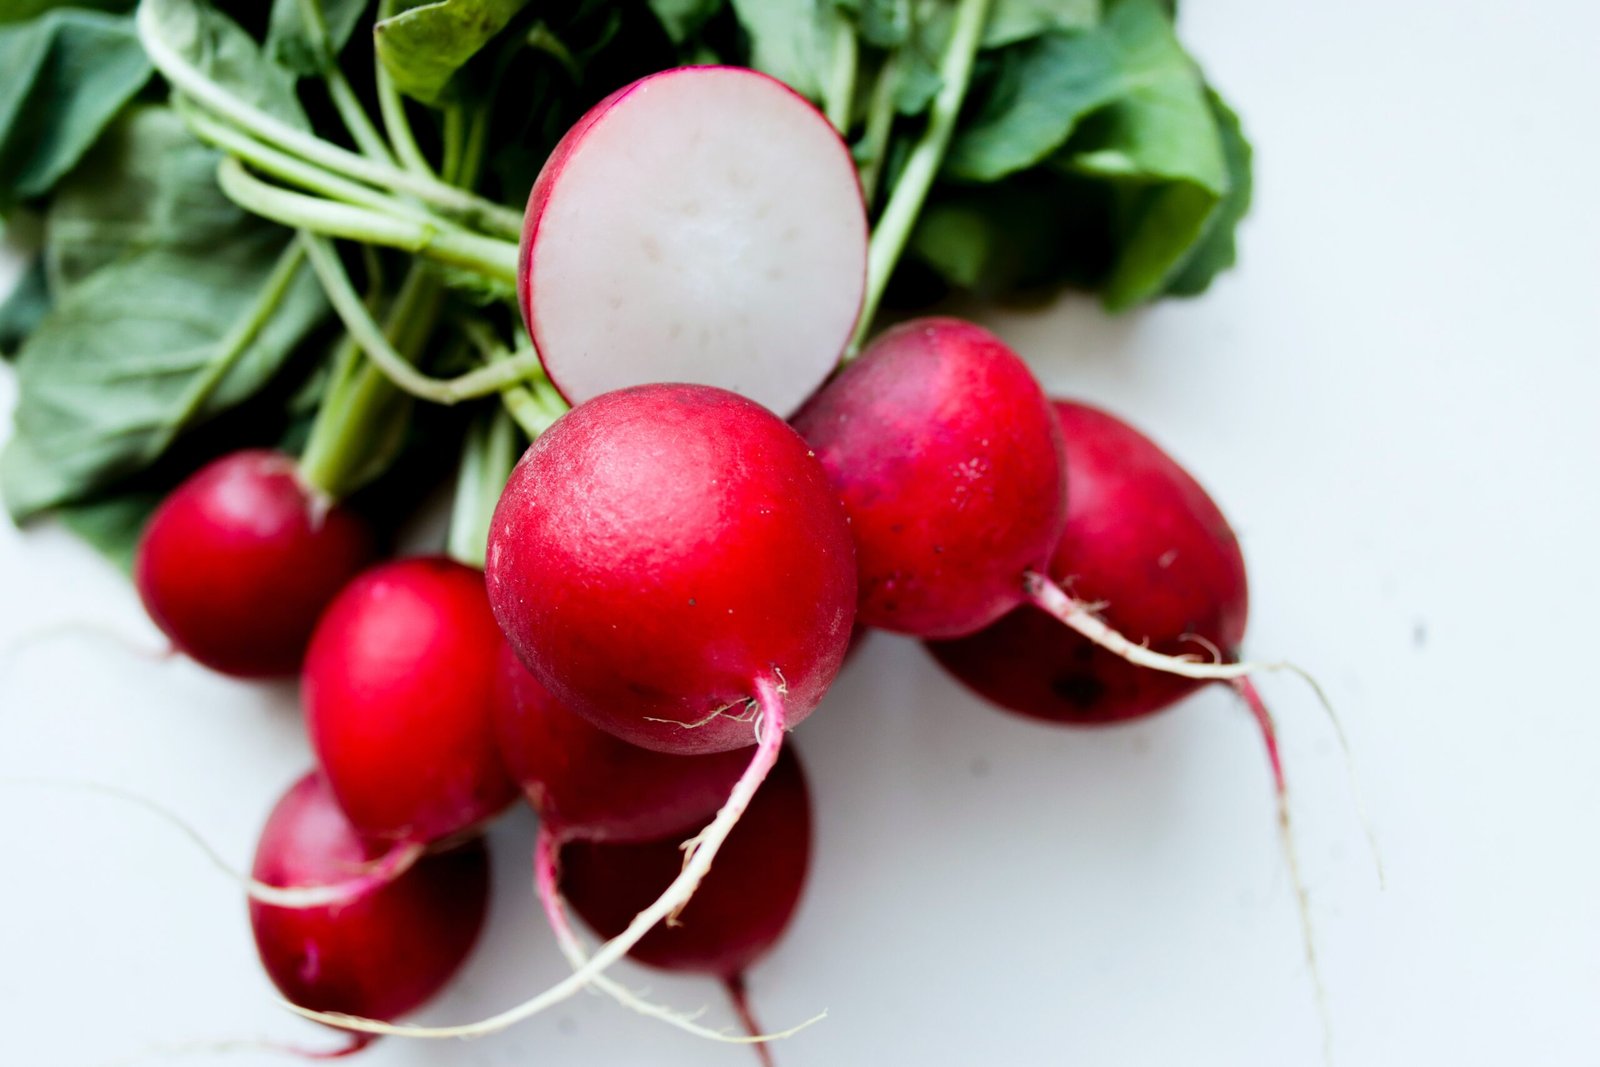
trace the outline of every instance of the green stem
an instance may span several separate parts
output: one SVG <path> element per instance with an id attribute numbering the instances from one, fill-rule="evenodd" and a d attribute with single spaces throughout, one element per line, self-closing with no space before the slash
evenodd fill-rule
<path id="1" fill-rule="evenodd" d="M 961 0 L 940 68 L 941 87 L 932 101 L 925 129 L 910 154 L 869 243 L 867 283 L 861 316 L 846 359 L 853 358 L 870 329 L 885 287 L 902 252 L 948 146 L 970 80 L 973 63 L 988 15 L 991 0 Z"/>
<path id="2" fill-rule="evenodd" d="M 262 286 L 255 303 L 243 319 L 237 320 L 220 342 L 218 355 L 193 382 L 183 397 L 178 411 L 172 421 L 172 426 L 183 426 L 196 416 L 206 401 L 247 350 L 282 302 L 305 260 L 304 249 L 292 241 L 283 251 Z"/>
<path id="3" fill-rule="evenodd" d="M 474 420 L 469 426 L 463 448 L 447 541 L 447 554 L 464 564 L 480 568 L 485 564 L 487 542 L 494 510 L 517 458 L 516 432 L 511 418 L 503 408 L 497 408 L 485 418 Z"/>
<path id="4" fill-rule="evenodd" d="M 521 234 L 521 214 L 425 175 L 411 173 L 365 157 L 298 128 L 250 104 L 207 76 L 163 39 L 153 5 L 140 4 L 136 18 L 140 39 L 151 62 L 177 90 L 258 138 L 337 173 L 388 190 L 412 195 L 490 231 L 513 239 Z"/>
<path id="5" fill-rule="evenodd" d="M 458 103 L 446 108 L 444 114 L 442 135 L 443 143 L 441 173 L 449 182 L 456 183 L 464 168 L 465 158 L 466 123 L 462 106 Z"/>
<path id="6" fill-rule="evenodd" d="M 553 387 L 541 366 L 536 373 L 529 374 L 523 383 L 507 387 L 500 392 L 502 404 L 522 428 L 530 440 L 535 439 L 570 407 Z M 490 364 L 515 358 L 481 320 L 465 318 L 456 323 L 463 334 Z M 517 355 L 533 352 L 530 347 Z"/>
<path id="7" fill-rule="evenodd" d="M 241 159 L 260 171 L 280 180 L 293 183 L 305 189 L 348 203 L 406 217 L 422 223 L 449 224 L 423 207 L 412 203 L 398 200 L 368 186 L 345 179 L 249 137 L 237 128 L 219 120 L 181 96 L 174 98 L 174 106 L 190 130 L 198 139 Z"/>
<path id="8" fill-rule="evenodd" d="M 396 216 L 294 192 L 265 183 L 250 175 L 238 160 L 228 156 L 219 163 L 218 180 L 224 194 L 245 209 L 290 227 L 315 233 L 396 247 L 475 272 L 493 281 L 514 286 L 517 275 L 518 249 L 514 243 L 457 229 L 441 221 L 427 221 Z"/>
<path id="9" fill-rule="evenodd" d="M 395 158 L 381 135 L 371 121 L 359 99 L 341 70 L 335 66 L 329 68 L 324 76 L 329 95 L 349 133 L 363 154 L 371 159 L 391 166 L 395 165 Z"/>
<path id="10" fill-rule="evenodd" d="M 302 479 L 330 499 L 340 498 L 357 487 L 378 446 L 393 432 L 398 402 L 410 402 L 371 361 L 361 359 L 361 348 L 350 335 L 336 352 L 334 378 L 315 420 L 300 465 Z M 407 361 L 418 352 L 432 329 L 442 301 L 443 289 L 421 264 L 410 268 L 391 306 L 383 332 L 406 356 L 396 356 Z M 295 242 L 309 252 L 303 240 Z"/>
<path id="11" fill-rule="evenodd" d="M 865 122 L 865 129 L 861 145 L 862 160 L 860 176 L 864 199 L 869 211 L 874 199 L 877 185 L 885 165 L 890 137 L 896 112 L 896 91 L 901 67 L 901 53 L 896 49 L 887 56 L 876 78 Z"/>
<path id="12" fill-rule="evenodd" d="M 858 60 L 858 49 L 856 31 L 849 17 L 836 6 L 830 5 L 833 13 L 832 68 L 823 93 L 826 117 L 842 136 L 847 136 L 850 128 Z"/>
<path id="13" fill-rule="evenodd" d="M 537 355 L 531 351 L 450 379 L 435 378 L 419 371 L 397 352 L 373 319 L 354 288 L 330 240 L 303 230 L 300 238 L 333 306 L 346 328 L 368 356 L 397 387 L 418 398 L 445 405 L 449 405 L 492 394 L 519 383 L 541 369 Z"/>
<path id="14" fill-rule="evenodd" d="M 438 178 L 418 144 L 408 116 L 406 102 L 380 56 L 374 54 L 373 61 L 378 102 L 385 128 L 403 167 L 412 173 L 430 178 Z M 382 0 L 378 7 L 377 18 L 380 22 L 395 15 L 398 8 L 394 0 Z"/>

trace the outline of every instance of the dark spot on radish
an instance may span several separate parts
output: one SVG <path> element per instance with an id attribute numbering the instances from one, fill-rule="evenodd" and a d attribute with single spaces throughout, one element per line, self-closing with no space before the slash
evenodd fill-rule
<path id="1" fill-rule="evenodd" d="M 1107 687 L 1103 681 L 1093 675 L 1083 674 L 1073 674 L 1056 677 L 1051 686 L 1052 691 L 1059 697 L 1080 710 L 1086 711 L 1093 710 L 1106 695 Z"/>

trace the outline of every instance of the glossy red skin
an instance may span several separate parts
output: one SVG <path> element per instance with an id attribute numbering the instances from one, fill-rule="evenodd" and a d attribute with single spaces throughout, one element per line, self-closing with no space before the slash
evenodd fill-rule
<path id="1" fill-rule="evenodd" d="M 557 700 L 613 735 L 658 752 L 701 754 L 746 747 L 755 741 L 747 704 L 758 678 L 782 679 L 789 726 L 799 724 L 816 705 L 841 666 L 855 612 L 855 563 L 847 520 L 822 468 L 796 433 L 768 410 L 727 390 L 695 385 L 649 385 L 610 392 L 575 408 L 539 437 L 513 471 L 491 524 L 486 574 L 494 613 L 521 659 Z"/>
<path id="2" fill-rule="evenodd" d="M 1244 560 L 1235 533 L 1205 490 L 1154 442 L 1114 416 L 1084 404 L 1057 400 L 1054 405 L 1067 441 L 1069 522 L 1050 563 L 1049 575 L 1082 601 L 1106 604 L 1101 615 L 1118 631 L 1163 653 L 1211 655 L 1204 645 L 1181 638 L 1198 633 L 1233 660 L 1244 635 L 1248 612 L 1248 591 Z M 1206 683 L 1133 665 L 1087 641 L 1031 605 L 964 639 L 927 644 L 936 659 L 971 689 L 1002 707 L 1036 718 L 1067 723 L 1105 723 L 1140 717 L 1167 707 Z"/>
<path id="3" fill-rule="evenodd" d="M 291 676 L 300 666 L 316 619 L 333 596 L 375 554 L 371 532 L 364 521 L 341 506 L 323 510 L 300 479 L 294 459 L 275 451 L 247 450 L 220 457 L 191 476 L 170 493 L 153 514 L 142 535 L 134 562 L 134 583 L 150 617 L 181 651 L 213 670 L 239 677 Z"/>
<path id="4" fill-rule="evenodd" d="M 258 952 L 269 977 L 287 1000 L 306 1008 L 390 1020 L 417 1008 L 440 990 L 468 957 L 485 919 L 489 893 L 489 859 L 480 839 L 425 857 L 394 880 L 336 907 L 290 909 L 251 901 L 250 916 Z M 381 856 L 389 845 L 362 841 L 340 811 L 324 781 L 314 772 L 299 780 L 275 806 L 258 844 L 253 870 L 255 879 L 278 887 L 335 884 L 361 865 Z"/>
<path id="5" fill-rule="evenodd" d="M 613 841 L 646 841 L 698 828 L 724 803 L 750 760 L 749 749 L 702 755 L 670 755 L 639 748 L 605 732 L 557 702 L 507 646 L 501 652 L 494 722 L 502 759 L 550 831 L 564 839 L 579 838 Z"/>
<path id="6" fill-rule="evenodd" d="M 817 452 L 844 501 L 856 541 L 860 588 L 859 619 L 864 625 L 922 637 L 953 636 L 977 631 L 1024 601 L 1023 572 L 1044 567 L 1064 523 L 1062 441 L 1046 397 L 1022 359 L 990 333 L 973 324 L 947 318 L 923 318 L 888 330 L 808 402 L 792 421 Z"/>
<path id="7" fill-rule="evenodd" d="M 318 763 L 345 813 L 364 836 L 395 841 L 430 843 L 457 834 L 490 818 L 514 801 L 518 791 L 500 760 L 491 721 L 501 637 L 491 613 L 480 571 L 443 558 L 426 557 L 390 561 L 368 570 L 351 582 L 327 609 L 314 634 L 302 678 L 302 699 L 308 731 Z"/>
<path id="8" fill-rule="evenodd" d="M 780 760 L 723 846 L 709 874 L 679 916 L 679 926 L 657 925 L 628 954 L 647 965 L 673 971 L 699 973 L 729 979 L 742 973 L 771 949 L 785 930 L 799 902 L 809 863 L 812 832 L 810 798 L 800 765 L 792 746 L 785 748 Z M 576 912 L 604 939 L 615 936 L 670 883 L 682 868 L 681 836 L 676 835 L 652 842 L 627 844 L 584 842 L 569 843 L 561 852 L 560 888 Z"/>

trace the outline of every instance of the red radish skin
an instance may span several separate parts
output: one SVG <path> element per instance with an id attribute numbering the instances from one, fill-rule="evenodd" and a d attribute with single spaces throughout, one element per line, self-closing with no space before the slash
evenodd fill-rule
<path id="1" fill-rule="evenodd" d="M 691 755 L 747 747 L 752 741 L 750 706 L 759 677 L 783 689 L 787 723 L 795 726 L 813 710 L 841 665 L 853 622 L 856 595 L 854 552 L 844 514 L 821 466 L 795 431 L 760 406 L 719 388 L 654 384 L 610 393 L 570 411 L 534 443 L 512 474 L 491 525 L 487 572 L 490 599 L 502 628 L 525 664 L 557 700 L 617 737 L 657 751 Z"/>
<path id="2" fill-rule="evenodd" d="M 805 883 L 811 848 L 811 804 L 804 776 L 792 749 L 787 749 L 725 845 L 712 874 L 672 924 L 657 927 L 629 951 L 640 962 L 669 971 L 706 974 L 722 981 L 750 1037 L 770 1039 L 794 1033 L 763 1035 L 748 1000 L 744 973 L 771 950 L 791 921 Z M 683 859 L 677 835 L 645 842 L 571 841 L 558 851 L 553 835 L 542 834 L 535 858 L 539 896 L 571 962 L 581 966 L 585 957 L 567 925 L 564 906 L 567 900 L 601 937 L 613 937 L 676 875 Z M 755 1045 L 762 1063 L 771 1065 L 766 1040 Z"/>
<path id="3" fill-rule="evenodd" d="M 427 557 L 385 562 L 359 575 L 332 603 L 317 626 L 302 674 L 302 697 L 308 731 L 319 765 L 346 815 L 365 837 L 400 843 L 426 844 L 455 836 L 488 820 L 516 799 L 517 789 L 500 760 L 493 734 L 492 716 L 502 638 L 490 610 L 481 571 L 447 559 Z"/>
<path id="4" fill-rule="evenodd" d="M 229 454 L 205 466 L 173 490 L 153 514 L 137 547 L 133 579 L 148 614 L 179 650 L 209 668 L 233 676 L 250 678 L 292 675 L 300 667 L 316 619 L 338 590 L 374 556 L 373 538 L 365 522 L 343 506 L 327 506 L 300 480 L 294 459 L 275 451 L 251 450 Z"/>
<path id="5" fill-rule="evenodd" d="M 394 880 L 339 905 L 313 909 L 286 909 L 252 900 L 249 913 L 258 951 L 269 977 L 290 1003 L 305 1008 L 391 1020 L 412 1011 L 439 992 L 469 954 L 483 924 L 488 905 L 489 881 L 488 858 L 481 841 L 472 841 L 445 852 L 429 855 Z M 259 841 L 253 869 L 254 878 L 280 888 L 336 882 L 380 856 L 388 846 L 363 840 L 343 815 L 323 779 L 314 772 L 300 779 L 276 804 Z"/>
<path id="6" fill-rule="evenodd" d="M 857 546 L 860 594 L 859 619 L 864 625 L 924 637 L 954 636 L 978 630 L 1026 601 L 1023 573 L 1045 567 L 1065 521 L 1062 441 L 1049 404 L 1029 369 L 1011 349 L 983 328 L 954 318 L 914 320 L 885 332 L 797 413 L 793 424 L 815 449 L 845 502 Z"/>
<path id="7" fill-rule="evenodd" d="M 1067 443 L 1066 524 L 1048 564 L 1048 576 L 1079 600 L 1100 604 L 1100 617 L 1120 632 L 1170 656 L 1202 651 L 1236 661 L 1248 618 L 1248 590 L 1244 559 L 1236 536 L 1220 510 L 1193 477 L 1145 435 L 1110 414 L 1084 404 L 1058 399 L 1052 406 Z M 1141 717 L 1173 705 L 1205 682 L 1137 666 L 1064 627 L 1041 609 L 1024 605 L 976 634 L 927 645 L 937 660 L 968 687 L 999 706 L 1039 719 L 1072 723 L 1103 723 Z"/>
<path id="8" fill-rule="evenodd" d="M 855 566 L 847 519 L 821 465 L 793 429 L 764 408 L 724 389 L 664 383 L 615 391 L 572 409 L 535 441 L 513 472 L 490 526 L 487 578 L 494 613 L 520 657 L 550 694 L 610 733 L 658 750 L 689 754 L 727 751 L 756 741 L 748 765 L 711 821 L 696 836 L 668 887 L 569 977 L 493 1017 L 459 1025 L 418 1027 L 299 1010 L 301 1014 L 352 1030 L 441 1039 L 478 1036 L 500 1031 L 573 995 L 591 983 L 663 920 L 686 907 L 779 757 L 785 729 L 811 712 L 841 665 L 855 614 Z"/>
<path id="9" fill-rule="evenodd" d="M 1066 445 L 1066 525 L 1049 563 L 1048 578 L 1079 602 L 1095 602 L 1100 620 L 1159 654 L 1176 657 L 1202 648 L 1209 659 L 1236 664 L 1248 617 L 1248 587 L 1244 560 L 1236 535 L 1218 507 L 1196 480 L 1147 436 L 1106 411 L 1074 401 L 1052 402 Z M 1205 679 L 1145 668 L 1095 643 L 1040 607 L 1024 605 L 977 633 L 951 640 L 926 642 L 935 659 L 968 688 L 1003 708 L 1041 720 L 1074 724 L 1105 724 L 1140 718 L 1167 708 L 1206 683 Z M 1271 770 L 1283 848 L 1299 906 L 1305 953 L 1328 1034 L 1325 996 L 1316 957 L 1309 905 L 1291 830 L 1286 781 L 1273 720 L 1248 676 L 1224 679 L 1242 696 L 1261 734 Z"/>
<path id="10" fill-rule="evenodd" d="M 501 651 L 493 722 L 503 761 L 537 812 L 545 830 L 562 838 L 619 841 L 650 840 L 700 826 L 720 807 L 750 760 L 746 750 L 701 755 L 675 756 L 642 749 L 612 736 L 563 706 L 537 681 L 507 645 Z"/>
<path id="11" fill-rule="evenodd" d="M 615 91 L 586 113 L 554 149 L 530 192 L 519 256 L 518 290 L 522 316 L 554 386 L 575 405 L 615 388 L 662 381 L 702 383 L 730 389 L 787 415 L 837 366 L 860 313 L 867 278 L 867 219 L 857 173 L 848 147 L 822 114 L 785 84 L 744 67 L 695 66 L 656 73 Z"/>
<path id="12" fill-rule="evenodd" d="M 799 761 L 789 748 L 785 752 L 724 845 L 715 866 L 673 924 L 655 928 L 628 952 L 634 959 L 657 968 L 729 979 L 743 973 L 770 950 L 785 930 L 799 902 L 809 863 L 812 833 L 810 799 Z M 622 843 L 578 840 L 566 843 L 559 853 L 559 883 L 561 894 L 600 937 L 613 938 L 672 881 L 682 866 L 681 833 L 653 841 Z"/>

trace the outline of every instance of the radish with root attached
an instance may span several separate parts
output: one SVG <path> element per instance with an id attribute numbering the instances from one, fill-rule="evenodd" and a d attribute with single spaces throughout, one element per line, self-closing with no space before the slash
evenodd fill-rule
<path id="1" fill-rule="evenodd" d="M 373 538 L 365 522 L 343 506 L 331 505 L 305 483 L 293 458 L 264 449 L 230 453 L 202 468 L 174 489 L 151 516 L 138 545 L 134 568 L 134 582 L 149 616 L 179 650 L 211 669 L 239 677 L 291 676 L 300 666 L 316 620 L 339 589 L 373 557 Z"/>
<path id="2" fill-rule="evenodd" d="M 475 840 L 424 858 L 408 870 L 352 899 L 318 908 L 286 908 L 251 900 L 250 917 L 258 952 L 269 977 L 292 1006 L 311 1010 L 349 1013 L 389 1020 L 414 1010 L 438 992 L 466 960 L 483 924 L 489 897 L 488 857 L 481 840 Z M 315 886 L 338 881 L 381 855 L 388 846 L 363 839 L 344 816 L 322 776 L 313 772 L 302 778 L 277 802 L 258 843 L 253 871 L 255 879 L 276 887 Z M 355 1051 L 373 1038 L 358 1033 L 348 1051 Z"/>
<path id="3" fill-rule="evenodd" d="M 812 836 L 810 798 L 800 763 L 791 746 L 784 753 L 723 846 L 718 861 L 693 898 L 670 923 L 653 929 L 628 952 L 641 963 L 668 971 L 709 975 L 722 981 L 750 1035 L 761 1034 L 746 997 L 745 973 L 777 943 L 796 910 L 807 874 Z M 652 841 L 634 842 L 574 840 L 558 847 L 551 837 L 541 837 L 536 866 L 538 887 L 554 927 L 567 938 L 564 900 L 602 937 L 612 938 L 678 874 L 683 861 L 679 834 Z M 770 1064 L 764 1043 L 759 1045 L 762 1061 Z"/>
<path id="4" fill-rule="evenodd" d="M 522 237 L 518 287 L 524 320 L 553 384 L 574 405 L 616 388 L 662 381 L 708 384 L 730 389 L 787 415 L 834 370 L 852 334 L 863 302 L 868 223 L 851 151 L 822 114 L 782 82 L 748 69 L 699 65 L 653 74 L 614 92 L 589 111 L 553 150 L 530 194 Z"/>
<path id="5" fill-rule="evenodd" d="M 489 606 L 482 571 L 441 557 L 422 557 L 385 562 L 361 574 L 336 597 L 317 625 L 302 673 L 302 699 L 309 736 L 320 767 L 343 811 L 362 836 L 413 850 L 470 831 L 511 804 L 518 790 L 501 762 L 493 734 L 492 713 L 502 637 Z"/>
<path id="6" fill-rule="evenodd" d="M 723 389 L 668 383 L 615 391 L 574 408 L 535 441 L 514 470 L 491 524 L 486 574 L 494 613 L 519 657 L 552 697 L 610 733 L 659 752 L 701 755 L 755 746 L 747 766 L 710 822 L 697 834 L 673 882 L 582 967 L 546 991 L 489 1019 L 457 1026 L 405 1027 L 329 1014 L 303 1013 L 353 1030 L 427 1037 L 475 1036 L 502 1029 L 576 993 L 688 901 L 779 756 L 784 731 L 812 712 L 842 664 L 856 610 L 856 567 L 847 519 L 820 463 L 795 431 L 760 405 Z"/>
<path id="7" fill-rule="evenodd" d="M 1048 563 L 1048 579 L 1080 601 L 1096 603 L 1103 622 L 1154 652 L 1175 658 L 1199 646 L 1218 662 L 1237 663 L 1248 617 L 1248 588 L 1244 559 L 1236 536 L 1219 508 L 1196 480 L 1153 441 L 1116 416 L 1082 403 L 1057 399 L 1052 406 L 1066 446 L 1066 523 Z M 1047 610 L 1025 604 L 974 634 L 926 643 L 936 660 L 973 691 L 1004 708 L 1033 718 L 1070 724 L 1104 724 L 1144 717 L 1169 707 L 1207 682 L 1201 679 L 1146 669 L 1064 626 Z M 1277 800 L 1280 828 L 1300 910 L 1307 957 L 1321 999 L 1307 900 L 1291 835 L 1287 791 L 1274 723 L 1249 677 L 1228 678 L 1251 712 L 1265 742 Z"/>
<path id="8" fill-rule="evenodd" d="M 1135 664 L 1194 678 L 1235 678 L 1251 672 L 1252 665 L 1196 662 L 1190 657 L 1164 655 L 1130 641 L 1048 578 L 1048 565 L 1067 519 L 1067 459 L 1058 422 L 1039 384 L 1015 352 L 982 327 L 953 318 L 923 318 L 889 329 L 806 404 L 792 420 L 825 465 L 849 513 L 859 566 L 861 623 L 922 638 L 951 638 L 973 633 L 1027 602 L 1041 607 L 1070 628 Z"/>

